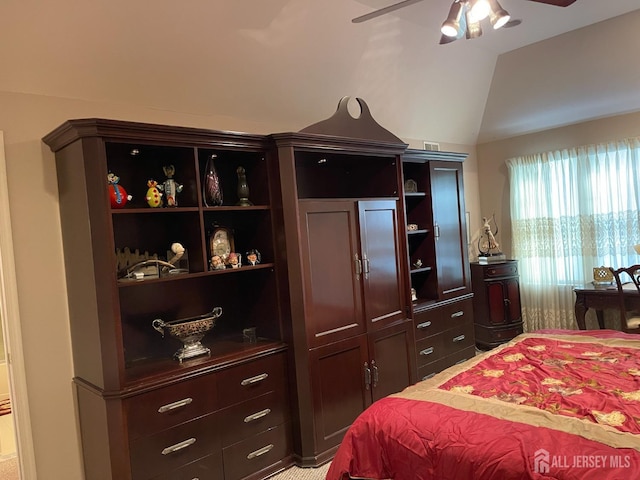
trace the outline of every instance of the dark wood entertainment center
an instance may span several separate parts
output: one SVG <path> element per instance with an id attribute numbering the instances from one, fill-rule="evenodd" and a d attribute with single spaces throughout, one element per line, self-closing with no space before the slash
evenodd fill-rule
<path id="1" fill-rule="evenodd" d="M 260 135 L 99 119 L 69 120 L 43 138 L 56 157 L 79 424 L 87 480 L 106 479 L 129 480 L 262 479 L 291 465 L 317 466 L 331 459 L 345 432 L 357 415 L 373 402 L 474 354 L 472 294 L 467 249 L 461 154 L 407 150 L 407 145 L 374 122 L 362 101 L 363 113 L 356 123 L 333 117 L 295 133 Z M 122 278 L 117 269 L 117 253 L 126 248 L 162 255 L 177 241 L 187 249 L 188 272 L 147 278 Z M 201 342 L 211 353 L 179 361 L 171 358 L 182 343 L 153 329 L 155 318 L 167 322 L 201 316 L 219 305 L 223 313 Z M 162 180 L 165 166 L 175 166 L 175 181 L 182 185 L 177 206 L 153 208 L 147 204 L 147 180 Z M 220 225 L 233 234 L 234 251 L 241 253 L 241 268 L 212 269 L 209 236 Z M 213 156 L 224 195 L 222 206 L 206 206 L 202 187 L 206 164 Z M 132 198 L 123 208 L 111 207 L 107 174 L 115 173 Z M 238 167 L 245 168 L 251 204 L 239 206 Z M 253 248 L 261 253 L 260 263 L 250 266 L 244 257 Z M 404 192 L 407 179 L 416 182 L 416 191 Z M 247 341 L 248 328 L 255 328 L 257 340 Z"/>

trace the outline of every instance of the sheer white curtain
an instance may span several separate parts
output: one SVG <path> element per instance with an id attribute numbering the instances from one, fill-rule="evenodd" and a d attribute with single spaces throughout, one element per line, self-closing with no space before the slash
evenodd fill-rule
<path id="1" fill-rule="evenodd" d="M 597 145 L 593 145 L 514 158 L 507 161 L 510 180 L 513 254 L 519 261 L 522 305 L 526 332 L 542 328 L 577 328 L 575 321 L 573 287 L 590 282 L 593 278 L 593 268 L 600 266 L 620 267 L 640 263 L 640 258 L 632 247 L 640 242 L 640 137 Z"/>

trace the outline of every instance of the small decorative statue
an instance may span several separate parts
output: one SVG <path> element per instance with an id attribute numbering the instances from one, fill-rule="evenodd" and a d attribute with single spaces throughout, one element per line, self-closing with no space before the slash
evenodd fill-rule
<path id="1" fill-rule="evenodd" d="M 238 179 L 237 192 L 239 200 L 237 203 L 238 206 L 252 206 L 253 204 L 249 199 L 249 189 L 248 185 L 245 170 L 243 166 L 239 166 L 236 171 Z"/>
<path id="2" fill-rule="evenodd" d="M 125 190 L 119 183 L 120 178 L 115 174 L 110 172 L 107 176 L 109 195 L 111 206 L 113 208 L 123 208 L 126 204 L 126 203 L 132 199 L 132 196 L 127 194 Z"/>
<path id="3" fill-rule="evenodd" d="M 148 188 L 147 192 L 146 197 L 147 202 L 150 207 L 155 208 L 162 206 L 162 194 L 157 187 L 157 182 L 153 179 L 149 179 L 147 183 Z"/>
<path id="4" fill-rule="evenodd" d="M 495 219 L 495 213 L 491 218 L 483 217 L 483 226 L 482 233 L 478 241 L 478 250 L 481 256 L 500 255 L 499 245 L 495 237 L 499 231 Z M 495 226 L 495 231 L 492 232 L 490 223 L 492 219 Z"/>
<path id="5" fill-rule="evenodd" d="M 245 257 L 249 265 L 255 266 L 261 262 L 261 256 L 260 252 L 256 249 L 250 249 L 250 250 L 246 252 Z"/>
<path id="6" fill-rule="evenodd" d="M 234 252 L 231 252 L 228 257 L 228 263 L 231 268 L 239 268 L 241 265 L 241 255 L 238 254 Z"/>
<path id="7" fill-rule="evenodd" d="M 167 178 L 163 183 L 163 184 L 156 187 L 164 193 L 165 197 L 166 206 L 171 207 L 177 207 L 178 204 L 177 199 L 177 194 L 183 191 L 183 184 L 178 184 L 173 178 L 175 173 L 175 169 L 174 165 L 170 165 L 166 166 L 163 166 L 163 170 Z"/>
<path id="8" fill-rule="evenodd" d="M 211 270 L 221 270 L 226 268 L 224 261 L 220 255 L 213 255 L 211 258 Z"/>

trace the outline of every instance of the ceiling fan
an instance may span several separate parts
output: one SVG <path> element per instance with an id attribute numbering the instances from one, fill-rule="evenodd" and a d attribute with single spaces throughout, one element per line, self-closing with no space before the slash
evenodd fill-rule
<path id="1" fill-rule="evenodd" d="M 480 21 L 488 16 L 494 29 L 519 25 L 521 20 L 512 20 L 510 16 L 500 5 L 497 0 L 453 0 L 449 13 L 441 28 L 443 34 L 439 44 L 450 43 L 466 35 L 466 39 L 482 36 Z M 418 3 L 424 0 L 404 0 L 399 2 L 352 19 L 352 23 L 361 23 L 378 17 L 402 8 Z M 527 0 L 535 2 L 560 7 L 568 7 L 577 0 Z"/>

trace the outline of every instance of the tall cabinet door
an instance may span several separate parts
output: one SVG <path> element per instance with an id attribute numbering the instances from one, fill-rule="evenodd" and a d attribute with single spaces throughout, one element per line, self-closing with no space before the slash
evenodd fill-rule
<path id="1" fill-rule="evenodd" d="M 358 232 L 357 209 L 354 201 L 306 200 L 299 203 L 302 259 L 304 282 L 304 300 L 308 346 L 313 347 L 323 345 L 366 332 L 366 326 L 362 297 L 362 265 Z"/>
<path id="2" fill-rule="evenodd" d="M 369 334 L 369 366 L 371 373 L 368 386 L 371 390 L 372 400 L 376 401 L 384 397 L 402 390 L 414 381 L 413 376 L 416 360 L 412 330 L 413 322 L 404 322 Z"/>
<path id="3" fill-rule="evenodd" d="M 345 340 L 310 350 L 310 376 L 312 384 L 314 411 L 315 445 L 316 452 L 326 451 L 339 445 L 347 430 L 359 414 L 371 404 L 371 375 L 368 356 L 367 335 L 360 335 Z"/>
<path id="4" fill-rule="evenodd" d="M 430 173 L 431 196 L 433 215 L 439 299 L 447 299 L 471 292 L 471 283 L 468 262 L 468 255 L 466 239 L 466 222 L 463 187 L 462 167 L 461 163 L 433 161 L 429 163 Z"/>
<path id="5" fill-rule="evenodd" d="M 368 329 L 378 329 L 393 323 L 407 318 L 408 312 L 408 305 L 405 296 L 405 276 L 403 272 L 404 265 L 401 261 L 403 249 L 399 242 L 397 208 L 397 202 L 393 200 L 358 201 L 360 229 L 361 255 L 365 312 Z"/>

